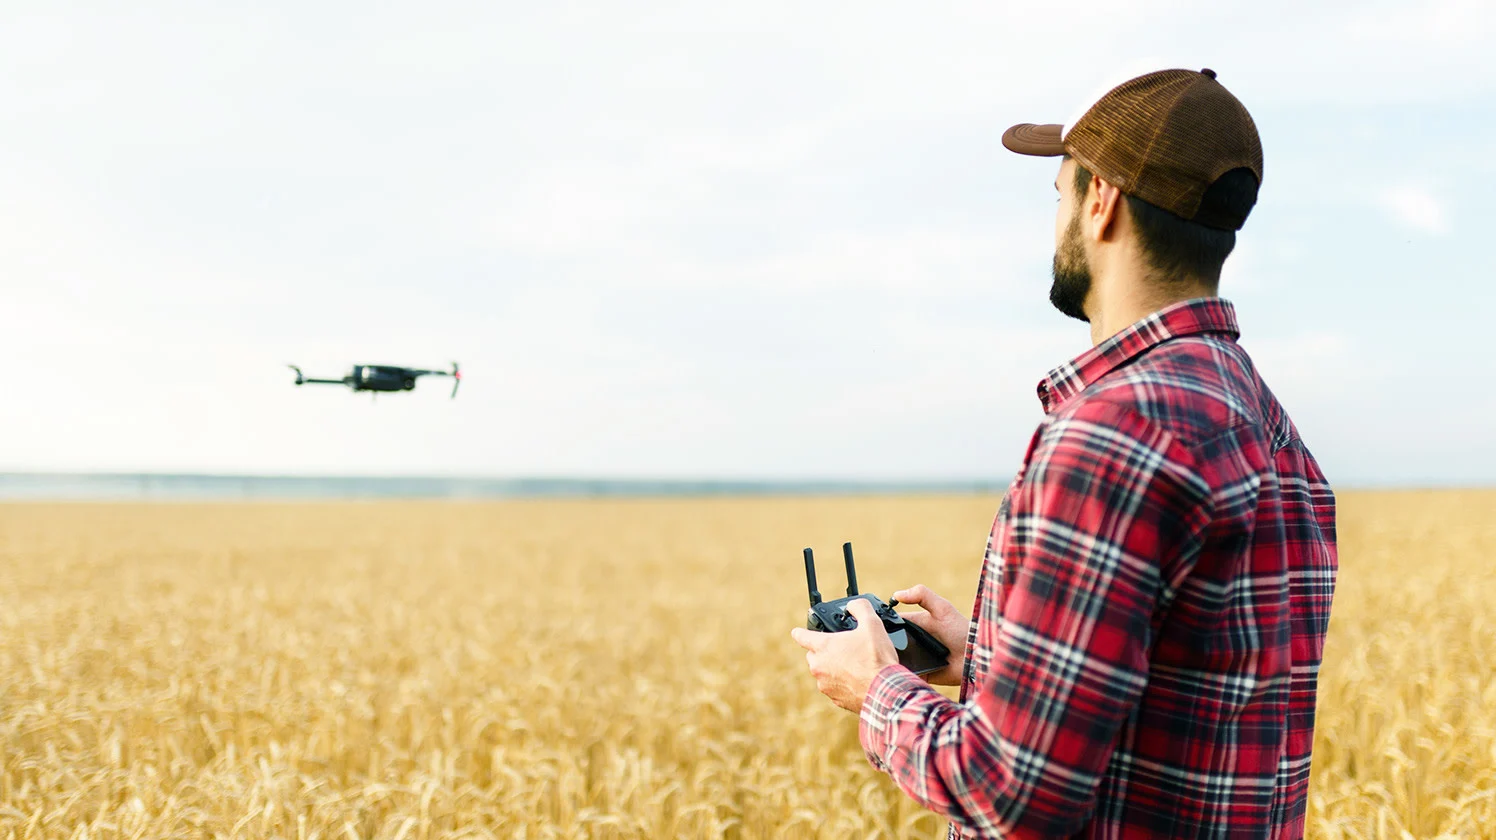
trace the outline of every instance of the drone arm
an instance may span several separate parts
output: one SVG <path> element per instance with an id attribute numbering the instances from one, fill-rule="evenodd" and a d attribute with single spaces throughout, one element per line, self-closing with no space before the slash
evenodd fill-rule
<path id="1" fill-rule="evenodd" d="M 298 365 L 286 365 L 295 372 L 296 376 L 295 384 L 299 386 L 303 384 L 336 384 L 345 385 L 350 383 L 345 379 L 333 380 L 329 379 L 307 378 Z"/>
<path id="2" fill-rule="evenodd" d="M 458 364 L 454 362 L 450 371 L 440 370 L 411 369 L 407 373 L 412 376 L 424 376 L 426 375 L 448 377 L 453 378 L 454 382 L 451 394 L 451 398 L 455 398 L 462 376 Z"/>

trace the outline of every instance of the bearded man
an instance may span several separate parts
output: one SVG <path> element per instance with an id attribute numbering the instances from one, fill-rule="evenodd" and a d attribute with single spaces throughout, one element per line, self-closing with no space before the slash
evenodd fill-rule
<path id="1" fill-rule="evenodd" d="M 993 521 L 971 620 L 923 585 L 893 594 L 923 611 L 905 614 L 955 651 L 945 670 L 918 677 L 901 665 L 881 623 L 865 601 L 851 602 L 858 628 L 837 634 L 792 630 L 822 693 L 860 716 L 860 739 L 870 762 L 922 805 L 949 818 L 952 837 L 1287 838 L 1304 834 L 1317 681 L 1337 570 L 1334 495 L 1308 447 L 1241 347 L 1234 307 L 1217 295 L 1221 268 L 1258 196 L 1263 152 L 1252 117 L 1212 70 L 1152 72 L 1110 89 L 1069 125 L 1016 125 L 1004 134 L 1003 145 L 1020 154 L 1061 157 L 1051 303 L 1065 315 L 1089 322 L 1093 348 L 1050 372 L 1037 386 L 1045 414 Z M 961 685 L 953 702 L 929 684 Z"/>

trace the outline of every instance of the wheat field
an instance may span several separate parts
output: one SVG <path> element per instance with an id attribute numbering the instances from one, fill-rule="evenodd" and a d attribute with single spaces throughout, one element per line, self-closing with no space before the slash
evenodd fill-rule
<path id="1" fill-rule="evenodd" d="M 0 838 L 701 838 L 878 838 L 943 836 L 945 821 L 918 808 L 864 762 L 853 719 L 816 693 L 787 630 L 804 618 L 801 547 L 819 548 L 823 592 L 840 589 L 839 543 L 854 541 L 863 588 L 881 595 L 920 581 L 969 606 L 995 497 L 646 500 L 451 503 L 2 505 L 0 518 Z M 1310 816 L 1310 837 L 1496 837 L 1496 492 L 1341 494 L 1341 574 L 1322 679 Z"/>

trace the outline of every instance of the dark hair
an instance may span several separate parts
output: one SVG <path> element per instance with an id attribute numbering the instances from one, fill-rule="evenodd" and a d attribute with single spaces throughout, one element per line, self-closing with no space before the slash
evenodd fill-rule
<path id="1" fill-rule="evenodd" d="M 1236 237 L 1234 230 L 1223 230 L 1188 220 L 1131 195 L 1125 195 L 1127 206 L 1137 229 L 1141 247 L 1150 266 L 1163 282 L 1202 281 L 1212 286 L 1218 283 L 1222 265 L 1234 248 Z M 1201 202 L 1202 212 L 1244 217 L 1255 203 L 1258 191 L 1257 179 L 1248 168 L 1238 168 L 1225 173 L 1208 188 Z M 1085 195 L 1093 175 L 1085 166 L 1076 161 L 1074 188 L 1079 196 Z"/>

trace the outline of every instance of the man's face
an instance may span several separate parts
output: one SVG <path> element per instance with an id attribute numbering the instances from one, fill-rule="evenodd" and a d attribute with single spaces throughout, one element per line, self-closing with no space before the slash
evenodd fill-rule
<path id="1" fill-rule="evenodd" d="M 1052 267 L 1053 282 L 1050 292 L 1051 304 L 1063 314 L 1082 321 L 1090 321 L 1084 310 L 1084 303 L 1092 284 L 1091 271 L 1083 245 L 1080 224 L 1084 195 L 1077 195 L 1074 184 L 1075 161 L 1067 157 L 1063 162 L 1055 183 L 1059 196 L 1056 221 L 1056 247 Z"/>

